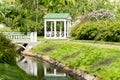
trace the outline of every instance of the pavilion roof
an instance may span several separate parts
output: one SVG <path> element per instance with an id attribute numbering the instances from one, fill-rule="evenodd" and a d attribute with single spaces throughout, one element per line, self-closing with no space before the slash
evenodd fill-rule
<path id="1" fill-rule="evenodd" d="M 48 13 L 50 14 L 46 14 L 44 17 L 44 19 L 66 19 L 70 17 L 71 17 L 69 13 Z"/>

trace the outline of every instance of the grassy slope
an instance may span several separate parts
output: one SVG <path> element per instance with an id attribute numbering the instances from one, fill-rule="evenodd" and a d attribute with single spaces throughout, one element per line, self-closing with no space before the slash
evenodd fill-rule
<path id="1" fill-rule="evenodd" d="M 33 51 L 38 53 L 43 54 L 49 55 L 49 56 L 62 62 L 68 66 L 72 67 L 73 68 L 78 68 L 85 71 L 89 72 L 91 74 L 96 75 L 104 80 L 120 80 L 120 58 L 119 60 L 120 53 L 120 49 L 115 49 L 114 47 L 114 49 L 102 47 L 97 47 L 89 45 L 77 44 L 74 43 L 70 41 L 71 42 L 67 41 L 61 41 L 58 40 L 54 41 L 48 41 L 44 43 L 41 45 L 40 45 L 33 49 Z"/>
<path id="2" fill-rule="evenodd" d="M 0 80 L 36 80 L 36 78 L 28 75 L 17 66 L 13 66 L 6 64 L 4 64 L 0 63 Z"/>

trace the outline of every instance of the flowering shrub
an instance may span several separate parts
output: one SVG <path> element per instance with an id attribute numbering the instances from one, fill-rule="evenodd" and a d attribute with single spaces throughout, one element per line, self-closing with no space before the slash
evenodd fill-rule
<path id="1" fill-rule="evenodd" d="M 99 10 L 98 10 L 91 12 L 88 13 L 87 16 L 88 19 L 94 21 L 103 20 L 107 20 L 116 19 L 116 18 L 115 14 L 108 10 L 101 9 Z"/>

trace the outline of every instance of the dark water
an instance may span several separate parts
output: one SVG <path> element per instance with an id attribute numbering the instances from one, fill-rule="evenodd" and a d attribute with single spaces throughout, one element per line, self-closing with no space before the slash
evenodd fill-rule
<path id="1" fill-rule="evenodd" d="M 68 75 L 65 73 L 63 73 L 65 72 L 57 68 L 53 67 L 47 63 L 36 59 L 34 58 L 29 57 L 25 57 L 20 61 L 18 63 L 19 67 L 23 69 L 24 71 L 30 75 L 37 77 L 36 78 L 36 80 L 78 80 L 76 79 L 72 76 L 72 77 Z"/>

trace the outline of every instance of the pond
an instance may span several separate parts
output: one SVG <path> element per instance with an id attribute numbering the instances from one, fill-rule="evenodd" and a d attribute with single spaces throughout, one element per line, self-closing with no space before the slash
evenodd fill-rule
<path id="1" fill-rule="evenodd" d="M 23 56 L 21 60 L 17 63 L 20 68 L 22 69 L 28 74 L 36 77 L 36 80 L 76 80 L 78 79 L 74 79 L 76 78 L 72 76 L 72 77 L 68 75 L 63 71 L 60 69 L 54 67 L 46 62 L 44 62 L 42 61 L 31 57 Z"/>

